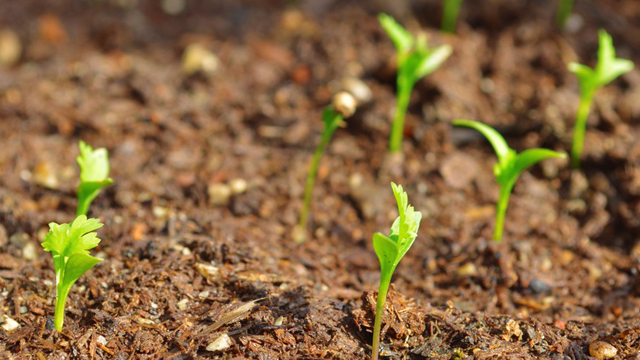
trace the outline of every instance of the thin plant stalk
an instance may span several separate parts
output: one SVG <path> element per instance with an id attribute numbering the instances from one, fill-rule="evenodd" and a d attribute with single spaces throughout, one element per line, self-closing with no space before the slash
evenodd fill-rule
<path id="1" fill-rule="evenodd" d="M 384 274 L 381 276 L 378 293 L 376 307 L 376 314 L 374 323 L 374 327 L 372 347 L 372 360 L 377 360 L 379 355 L 380 342 L 381 324 L 386 301 L 388 291 L 390 284 L 392 273 Z"/>
<path id="2" fill-rule="evenodd" d="M 71 287 L 66 287 L 61 289 L 61 293 L 57 294 L 55 309 L 54 318 L 54 326 L 57 331 L 61 332 L 63 328 L 64 319 L 65 313 L 65 307 L 66 301 L 70 288 Z"/>
<path id="3" fill-rule="evenodd" d="M 455 31 L 460 9 L 463 0 L 444 0 L 443 8 L 442 31 L 452 33 L 456 32 Z"/>
<path id="4" fill-rule="evenodd" d="M 408 107 L 413 86 L 411 82 L 398 78 L 398 87 L 397 102 L 390 137 L 389 148 L 390 152 L 395 153 L 401 151 L 404 132 L 404 126 L 405 118 Z"/>
<path id="5" fill-rule="evenodd" d="M 567 21 L 571 15 L 573 9 L 574 1 L 576 0 L 559 0 L 556 17 L 556 23 L 558 27 L 563 28 L 565 27 Z"/>
<path id="6" fill-rule="evenodd" d="M 505 218 L 510 196 L 510 194 L 514 184 L 510 183 L 511 184 L 502 185 L 500 186 L 498 204 L 497 202 L 496 219 L 494 233 L 493 237 L 494 241 L 499 242 L 502 240 L 504 225 Z"/>
<path id="7" fill-rule="evenodd" d="M 572 147 L 571 154 L 572 168 L 576 169 L 580 168 L 580 160 L 583 147 L 587 121 L 591 105 L 594 96 L 593 92 L 582 98 L 581 98 L 575 122 Z"/>
<path id="8" fill-rule="evenodd" d="M 303 200 L 303 206 L 298 224 L 298 228 L 302 231 L 306 228 L 314 186 L 317 178 L 317 174 L 321 159 L 331 139 L 333 134 L 342 120 L 343 116 L 340 114 L 331 110 L 331 112 L 325 112 L 325 114 L 332 114 L 333 118 L 331 121 L 325 121 L 325 124 L 331 124 L 325 127 L 325 131 L 323 131 L 320 143 L 316 149 L 312 160 L 306 180 L 304 197 Z M 304 237 L 301 237 L 295 240 L 299 242 L 304 242 Z"/>

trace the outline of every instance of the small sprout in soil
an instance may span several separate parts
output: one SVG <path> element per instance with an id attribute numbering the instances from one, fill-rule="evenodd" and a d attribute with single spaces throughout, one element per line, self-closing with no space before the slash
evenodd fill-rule
<path id="1" fill-rule="evenodd" d="M 403 190 L 402 186 L 391 183 L 392 189 L 397 202 L 399 215 L 391 226 L 390 236 L 386 236 L 381 233 L 375 233 L 373 237 L 373 243 L 374 249 L 379 259 L 381 270 L 381 275 L 376 307 L 376 313 L 374 325 L 372 359 L 377 360 L 379 355 L 381 323 L 388 290 L 393 273 L 398 264 L 414 242 L 417 235 L 422 217 L 421 213 L 414 210 L 413 206 L 409 205 L 407 193 Z"/>
<path id="2" fill-rule="evenodd" d="M 87 215 L 89 207 L 94 200 L 103 188 L 113 183 L 113 181 L 109 176 L 109 162 L 108 153 L 105 148 L 100 148 L 95 150 L 89 145 L 80 140 L 79 146 L 80 152 L 80 156 L 78 156 L 77 161 L 81 169 L 80 178 L 81 182 L 77 189 L 78 199 L 78 204 L 76 216 L 83 215 Z"/>
<path id="3" fill-rule="evenodd" d="M 409 103 L 413 87 L 417 81 L 436 70 L 451 54 L 452 48 L 448 45 L 442 45 L 436 48 L 428 48 L 426 38 L 423 34 L 416 39 L 390 16 L 382 13 L 377 16 L 382 26 L 390 37 L 396 48 L 398 69 L 397 82 L 397 102 L 391 131 L 389 148 L 390 152 L 395 153 L 401 150 L 404 127 L 405 116 Z"/>
<path id="4" fill-rule="evenodd" d="M 631 71 L 634 67 L 633 61 L 616 58 L 611 36 L 605 30 L 599 30 L 599 41 L 598 60 L 595 68 L 591 68 L 585 65 L 573 62 L 569 64 L 568 69 L 578 77 L 581 96 L 580 104 L 577 112 L 573 140 L 571 155 L 572 159 L 572 166 L 575 170 L 580 167 L 580 159 L 583 148 L 587 120 L 595 92 L 601 87 L 606 85 L 623 74 Z"/>
<path id="5" fill-rule="evenodd" d="M 323 119 L 324 127 L 321 137 L 321 141 L 315 151 L 307 177 L 304 196 L 303 205 L 298 225 L 293 229 L 293 238 L 298 243 L 303 243 L 306 239 L 306 227 L 311 201 L 314 186 L 317 176 L 319 165 L 324 152 L 334 132 L 343 122 L 344 118 L 353 115 L 356 109 L 357 102 L 353 96 L 346 92 L 340 92 L 334 96 L 332 105 L 325 108 L 322 119 Z"/>
<path id="6" fill-rule="evenodd" d="M 461 5 L 463 0 L 444 0 L 443 9 L 442 27 L 440 28 L 445 32 L 454 33 Z"/>
<path id="7" fill-rule="evenodd" d="M 556 23 L 559 28 L 564 28 L 568 20 L 571 15 L 574 3 L 575 0 L 559 0 L 556 16 Z"/>
<path id="8" fill-rule="evenodd" d="M 499 185 L 499 197 L 497 205 L 495 229 L 493 239 L 497 242 L 501 242 L 503 233 L 504 221 L 510 194 L 515 183 L 522 172 L 531 166 L 545 159 L 552 158 L 565 158 L 565 154 L 546 149 L 539 148 L 529 149 L 524 151 L 519 154 L 514 150 L 509 148 L 504 138 L 494 129 L 480 122 L 469 120 L 455 120 L 452 125 L 469 127 L 481 132 L 489 141 L 497 154 L 498 162 L 494 166 L 494 174 Z"/>
<path id="9" fill-rule="evenodd" d="M 103 259 L 91 256 L 88 251 L 98 245 L 100 241 L 95 231 L 103 226 L 98 219 L 89 219 L 84 215 L 79 215 L 71 224 L 63 224 L 49 223 L 49 230 L 42 243 L 44 250 L 52 253 L 56 278 L 56 300 L 54 320 L 55 330 L 62 331 L 64 319 L 65 303 L 72 285 L 85 273 Z"/>

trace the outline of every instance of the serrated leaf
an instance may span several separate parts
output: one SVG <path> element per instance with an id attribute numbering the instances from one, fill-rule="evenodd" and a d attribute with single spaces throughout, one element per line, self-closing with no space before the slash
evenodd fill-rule
<path id="1" fill-rule="evenodd" d="M 505 164 L 511 159 L 510 152 L 511 150 L 507 144 L 505 139 L 496 130 L 489 126 L 480 122 L 471 120 L 458 119 L 453 121 L 453 125 L 458 126 L 463 126 L 475 129 L 484 135 L 491 144 L 501 164 Z"/>
<path id="2" fill-rule="evenodd" d="M 381 12 L 378 17 L 380 24 L 391 39 L 399 53 L 404 53 L 409 51 L 412 47 L 414 42 L 413 37 L 406 29 L 399 24 L 390 16 Z"/>
<path id="3" fill-rule="evenodd" d="M 399 215 L 392 225 L 389 238 L 397 242 L 399 257 L 398 262 L 406 253 L 412 245 L 416 238 L 422 217 L 421 213 L 414 210 L 413 206 L 409 205 L 407 193 L 403 190 L 402 186 L 392 183 L 392 189 L 398 205 Z"/>
<path id="4" fill-rule="evenodd" d="M 518 154 L 514 168 L 515 177 L 519 176 L 522 172 L 531 166 L 543 160 L 551 158 L 562 158 L 566 157 L 566 154 L 557 152 L 552 150 L 540 148 L 526 150 Z"/>
<path id="5" fill-rule="evenodd" d="M 100 240 L 94 231 L 103 226 L 98 219 L 87 219 L 85 215 L 80 215 L 71 224 L 61 224 L 49 223 L 50 230 L 45 236 L 42 246 L 47 251 L 59 254 L 63 257 L 69 257 L 74 254 L 79 253 L 87 253 L 88 250 L 97 246 Z"/>

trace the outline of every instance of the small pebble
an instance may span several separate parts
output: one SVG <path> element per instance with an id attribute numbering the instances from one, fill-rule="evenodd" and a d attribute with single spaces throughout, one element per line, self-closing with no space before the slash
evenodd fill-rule
<path id="1" fill-rule="evenodd" d="M 358 78 L 354 77 L 348 77 L 341 80 L 341 89 L 350 93 L 355 99 L 358 103 L 363 104 L 371 101 L 372 97 L 372 91 L 363 81 Z"/>
<path id="2" fill-rule="evenodd" d="M 18 232 L 11 235 L 10 239 L 10 243 L 19 249 L 24 249 L 24 248 L 30 241 L 29 237 L 26 233 L 22 232 Z"/>
<path id="3" fill-rule="evenodd" d="M 0 327 L 6 331 L 9 332 L 13 331 L 20 327 L 20 324 L 13 319 L 9 317 L 5 314 L 3 318 L 3 323 Z"/>
<path id="4" fill-rule="evenodd" d="M 170 15 L 178 15 L 183 12 L 186 6 L 185 0 L 163 0 L 161 3 L 162 10 L 166 13 Z"/>
<path id="5" fill-rule="evenodd" d="M 463 265 L 457 270 L 457 274 L 460 276 L 475 276 L 477 273 L 477 269 L 474 263 L 468 262 Z"/>
<path id="6" fill-rule="evenodd" d="M 33 261 L 37 259 L 39 257 L 38 256 L 35 244 L 32 242 L 28 242 L 24 247 L 22 252 L 22 256 L 25 260 L 29 261 Z"/>
<path id="7" fill-rule="evenodd" d="M 229 182 L 229 187 L 231 188 L 231 192 L 235 195 L 244 193 L 247 190 L 248 186 L 247 181 L 243 179 L 238 178 L 230 181 Z"/>
<path id="8" fill-rule="evenodd" d="M 32 174 L 33 176 L 33 181 L 38 185 L 46 188 L 53 189 L 58 189 L 59 183 L 57 176 L 53 167 L 50 163 L 46 162 L 39 162 L 36 166 Z"/>
<path id="9" fill-rule="evenodd" d="M 206 74 L 214 74 L 218 69 L 219 65 L 219 61 L 216 55 L 199 44 L 191 44 L 185 49 L 182 60 L 182 68 L 183 72 L 189 75 L 199 72 Z"/>
<path id="10" fill-rule="evenodd" d="M 18 62 L 21 56 L 22 50 L 22 45 L 19 38 L 13 31 L 9 30 L 0 30 L 0 65 L 5 66 L 9 66 L 13 65 Z"/>
<path id="11" fill-rule="evenodd" d="M 176 304 L 179 309 L 182 310 L 186 310 L 188 306 L 189 300 L 186 298 L 185 298 L 181 300 Z"/>
<path id="12" fill-rule="evenodd" d="M 613 358 L 617 355 L 617 349 L 612 345 L 606 342 L 602 341 L 593 341 L 589 346 L 589 354 L 598 360 L 601 360 Z"/>
<path id="13" fill-rule="evenodd" d="M 214 281 L 215 281 L 219 280 L 221 276 L 219 268 L 216 267 L 212 265 L 203 263 L 196 263 L 196 268 L 202 276 L 209 280 Z"/>
<path id="14" fill-rule="evenodd" d="M 220 351 L 224 350 L 228 348 L 232 345 L 232 341 L 230 337 L 229 337 L 227 333 L 223 333 L 206 347 L 206 350 L 211 352 Z"/>
<path id="15" fill-rule="evenodd" d="M 217 206 L 227 205 L 232 194 L 232 190 L 231 187 L 225 184 L 216 183 L 209 185 L 208 189 L 209 201 L 212 205 L 219 205 Z"/>

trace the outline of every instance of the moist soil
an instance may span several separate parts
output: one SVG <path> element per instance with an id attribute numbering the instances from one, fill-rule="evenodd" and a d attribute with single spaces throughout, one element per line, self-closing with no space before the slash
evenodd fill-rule
<path id="1" fill-rule="evenodd" d="M 386 232 L 397 214 L 389 182 L 401 183 L 424 218 L 416 242 L 396 270 L 383 321 L 383 355 L 390 359 L 589 359 L 596 347 L 615 349 L 617 359 L 638 359 L 640 348 L 639 290 L 640 174 L 640 72 L 635 70 L 598 92 L 588 126 L 582 171 L 570 171 L 566 160 L 547 161 L 522 175 L 512 193 L 503 243 L 491 242 L 498 189 L 491 170 L 496 156 L 480 134 L 450 126 L 452 118 L 478 119 L 496 127 L 517 151 L 536 146 L 568 151 L 579 97 L 576 77 L 565 69 L 569 61 L 595 64 L 598 27 L 611 32 L 620 57 L 640 62 L 640 3 L 634 0 L 578 2 L 567 32 L 553 26 L 556 1 L 465 1 L 456 36 L 438 33 L 440 1 L 393 2 L 319 1 L 188 2 L 180 14 L 170 16 L 157 1 L 24 1 L 0 2 L 0 27 L 16 32 L 23 50 L 18 64 L 0 69 L 0 312 L 5 326 L 12 318 L 20 326 L 10 331 L 0 328 L 0 359 L 368 359 L 380 267 L 370 240 L 375 231 Z M 55 283 L 51 256 L 39 246 L 49 222 L 73 221 L 78 171 L 75 161 L 78 139 L 109 150 L 114 183 L 95 200 L 89 214 L 104 221 L 96 254 L 106 259 L 77 281 L 69 296 L 63 333 L 53 330 Z M 394 48 L 375 18 L 380 10 L 394 15 L 413 31 L 423 28 L 432 44 L 451 43 L 454 55 L 438 70 L 416 85 L 408 114 L 403 159 L 387 157 L 388 132 L 394 105 Z M 335 135 L 322 162 L 313 198 L 308 241 L 300 246 L 292 242 L 292 230 L 298 218 L 307 167 L 322 130 L 321 113 L 345 77 L 361 78 L 373 95 Z M 198 42 L 219 58 L 216 73 L 185 75 L 180 62 L 184 48 Z"/>

